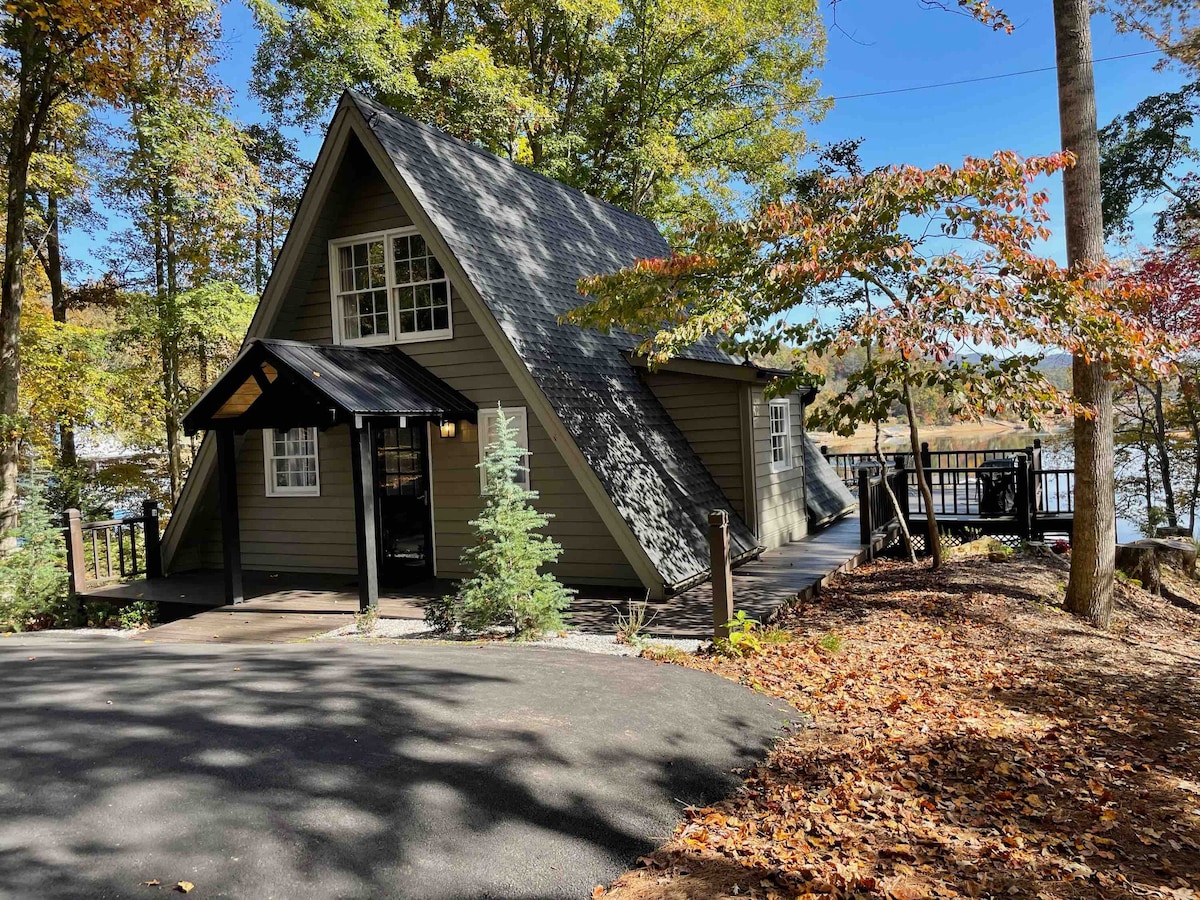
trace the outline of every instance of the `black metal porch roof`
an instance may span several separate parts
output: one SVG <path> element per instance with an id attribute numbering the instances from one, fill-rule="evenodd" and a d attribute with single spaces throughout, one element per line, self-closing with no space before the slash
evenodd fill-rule
<path id="1" fill-rule="evenodd" d="M 477 405 L 395 347 L 362 347 L 319 345 L 283 340 L 251 339 L 240 355 L 183 418 L 184 429 L 190 434 L 239 417 L 221 412 L 234 395 L 254 382 L 261 393 L 248 404 L 251 408 L 274 388 L 279 376 L 312 401 L 325 401 L 343 416 L 412 416 L 475 417 Z M 262 366 L 266 362 L 278 373 L 273 379 Z"/>

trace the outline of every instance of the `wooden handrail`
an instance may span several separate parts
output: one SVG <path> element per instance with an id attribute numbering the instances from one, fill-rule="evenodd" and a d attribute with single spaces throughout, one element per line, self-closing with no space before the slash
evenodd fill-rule
<path id="1" fill-rule="evenodd" d="M 63 529 L 66 548 L 70 592 L 74 595 L 84 592 L 90 583 L 109 580 L 115 577 L 126 578 L 141 575 L 148 579 L 163 577 L 158 508 L 155 500 L 145 500 L 142 505 L 142 515 L 84 522 L 79 509 L 68 509 L 63 515 Z M 84 545 L 84 533 L 90 535 L 91 553 L 91 570 L 90 575 Z M 113 543 L 114 530 L 116 539 L 117 568 L 114 576 Z M 138 532 L 142 533 L 142 548 L 139 555 Z M 103 553 L 98 538 L 103 534 Z M 126 551 L 126 531 L 128 535 L 128 555 Z M 103 556 L 104 573 L 100 571 Z"/>

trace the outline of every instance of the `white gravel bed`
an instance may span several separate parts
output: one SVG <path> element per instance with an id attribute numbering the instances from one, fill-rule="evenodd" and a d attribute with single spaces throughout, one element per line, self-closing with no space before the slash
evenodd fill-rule
<path id="1" fill-rule="evenodd" d="M 434 631 L 422 620 L 410 619 L 379 619 L 371 634 L 359 634 L 355 623 L 315 636 L 314 640 L 436 640 L 441 641 L 472 640 L 471 636 L 442 634 Z M 522 642 L 525 646 L 540 646 L 617 656 L 638 656 L 640 651 L 626 644 L 618 643 L 615 636 L 569 631 L 561 635 L 552 635 L 534 641 Z M 649 637 L 646 645 L 673 648 L 693 654 L 708 641 L 697 639 L 674 639 Z"/>

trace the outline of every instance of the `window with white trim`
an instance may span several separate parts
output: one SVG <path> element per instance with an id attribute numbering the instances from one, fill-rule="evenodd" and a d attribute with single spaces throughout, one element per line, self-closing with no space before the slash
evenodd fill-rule
<path id="1" fill-rule="evenodd" d="M 340 318 L 342 339 L 346 342 L 374 342 L 391 338 L 391 329 L 384 238 L 344 244 L 336 248 L 337 274 L 335 300 L 336 311 Z"/>
<path id="2" fill-rule="evenodd" d="M 417 230 L 409 227 L 375 234 L 355 236 L 330 242 L 330 259 L 333 314 L 337 339 L 344 344 L 400 343 L 453 337 L 449 280 L 442 266 Z"/>
<path id="3" fill-rule="evenodd" d="M 527 413 L 524 407 L 505 408 L 503 413 L 507 419 L 512 420 L 512 425 L 517 432 L 516 441 L 519 447 L 526 451 L 522 464 L 524 467 L 514 480 L 526 489 L 530 489 L 530 475 L 529 470 L 530 460 L 528 436 Z M 499 411 L 493 408 L 480 410 L 478 414 L 478 427 L 479 457 L 481 464 L 486 456 L 487 447 L 495 440 Z M 486 471 L 480 467 L 480 492 L 486 490 Z"/>
<path id="4" fill-rule="evenodd" d="M 786 399 L 770 400 L 769 409 L 771 464 L 771 472 L 782 472 L 792 468 L 792 445 L 790 401 Z"/>
<path id="5" fill-rule="evenodd" d="M 320 496 L 317 429 L 313 426 L 284 429 L 268 429 L 263 432 L 267 496 Z"/>

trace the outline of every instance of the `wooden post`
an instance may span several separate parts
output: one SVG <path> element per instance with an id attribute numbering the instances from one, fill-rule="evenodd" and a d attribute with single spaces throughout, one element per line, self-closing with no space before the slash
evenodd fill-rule
<path id="1" fill-rule="evenodd" d="M 873 515 L 873 504 L 871 494 L 871 484 L 872 470 L 866 466 L 860 466 L 858 470 L 860 527 L 860 542 L 866 549 L 867 560 L 873 559 L 873 534 L 874 530 Z"/>
<path id="2" fill-rule="evenodd" d="M 907 524 L 910 513 L 910 501 L 908 481 L 908 471 L 906 467 L 906 461 L 903 454 L 896 454 L 896 477 L 894 489 L 900 510 L 901 515 Z"/>
<path id="3" fill-rule="evenodd" d="M 378 606 L 379 584 L 378 569 L 379 563 L 375 503 L 375 487 L 372 463 L 372 427 L 370 419 L 351 428 L 352 454 L 352 476 L 354 495 L 360 611 Z"/>
<path id="4" fill-rule="evenodd" d="M 145 570 L 147 579 L 154 579 L 161 578 L 163 574 L 161 556 L 159 513 L 157 502 L 151 499 L 146 499 L 143 503 L 144 544 L 145 552 Z"/>
<path id="5" fill-rule="evenodd" d="M 70 596 L 74 597 L 86 590 L 87 574 L 83 546 L 81 512 L 75 508 L 70 508 L 64 512 L 64 521 Z"/>
<path id="6" fill-rule="evenodd" d="M 1031 540 L 1033 524 L 1033 508 L 1035 501 L 1030 490 L 1031 485 L 1030 464 L 1029 458 L 1023 454 L 1018 454 L 1017 459 L 1017 467 L 1016 476 L 1017 480 L 1016 491 L 1017 519 L 1021 537 L 1026 541 Z"/>
<path id="7" fill-rule="evenodd" d="M 240 545 L 240 530 L 237 481 L 237 460 L 232 427 L 216 428 L 216 440 L 218 455 L 218 488 L 222 538 L 224 591 L 226 604 L 236 604 L 244 601 Z"/>
<path id="8" fill-rule="evenodd" d="M 714 509 L 708 514 L 713 606 L 713 640 L 728 638 L 727 623 L 732 619 L 734 614 L 732 577 L 728 529 L 729 513 L 722 509 Z"/>

